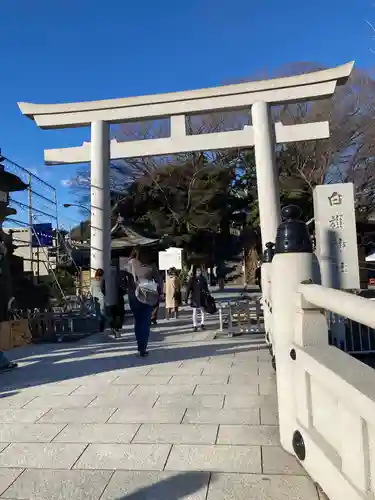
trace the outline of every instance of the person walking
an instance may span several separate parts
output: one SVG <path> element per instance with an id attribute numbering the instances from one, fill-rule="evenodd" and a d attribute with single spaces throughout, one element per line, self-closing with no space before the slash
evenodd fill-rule
<path id="1" fill-rule="evenodd" d="M 100 321 L 100 332 L 104 332 L 106 325 L 106 315 L 105 294 L 104 271 L 100 268 L 96 270 L 94 278 L 91 282 L 90 289 L 90 293 L 94 300 L 96 314 Z"/>
<path id="2" fill-rule="evenodd" d="M 151 319 L 151 324 L 156 325 L 157 325 L 158 316 L 160 305 L 160 301 L 163 294 L 162 284 L 162 280 L 160 278 L 160 284 L 159 282 L 158 287 L 159 299 L 154 308 L 152 312 Z"/>
<path id="3" fill-rule="evenodd" d="M 125 302 L 124 297 L 126 290 L 124 286 L 120 283 L 118 279 L 114 282 L 116 297 L 116 303 L 110 308 L 111 312 L 111 327 L 116 337 L 120 337 L 120 330 L 122 329 L 124 320 L 125 312 Z"/>
<path id="4" fill-rule="evenodd" d="M 152 312 L 160 297 L 156 297 L 154 301 L 150 299 L 156 296 L 150 292 L 148 300 L 143 294 L 141 301 L 141 291 L 146 290 L 148 283 L 150 291 L 153 287 L 151 285 L 156 283 L 161 290 L 161 280 L 160 275 L 155 266 L 150 263 L 149 255 L 147 249 L 142 247 L 133 252 L 129 260 L 128 281 L 128 289 L 129 305 L 134 317 L 135 325 L 135 334 L 137 342 L 139 356 L 144 357 L 148 355 L 147 349 L 150 332 L 151 320 Z"/>
<path id="5" fill-rule="evenodd" d="M 205 328 L 204 321 L 205 323 L 204 302 L 204 295 L 209 293 L 208 284 L 206 278 L 203 276 L 201 268 L 195 266 L 193 270 L 193 274 L 188 284 L 186 294 L 186 302 L 188 302 L 191 296 L 191 300 L 190 304 L 193 309 L 193 314 L 192 318 L 193 322 L 193 329 L 195 333 L 198 329 L 198 310 L 200 311 L 201 317 L 201 322 L 200 327 L 203 331 Z"/>
<path id="6" fill-rule="evenodd" d="M 171 316 L 174 312 L 176 320 L 178 317 L 179 308 L 181 305 L 181 286 L 180 281 L 176 274 L 176 270 L 177 269 L 173 268 L 168 271 L 166 281 L 165 293 L 166 301 L 166 316 L 168 320 Z"/>
<path id="7" fill-rule="evenodd" d="M 216 272 L 219 288 L 220 291 L 224 291 L 225 283 L 225 267 L 223 263 L 221 261 L 217 266 Z"/>
<path id="8" fill-rule="evenodd" d="M 151 325 L 157 325 L 158 315 L 160 306 L 160 302 L 158 302 L 153 309 L 151 316 Z M 160 294 L 160 289 L 159 292 Z"/>
<path id="9" fill-rule="evenodd" d="M 255 281 L 256 285 L 258 285 L 260 289 L 260 292 L 262 292 L 261 275 L 261 263 L 259 260 L 257 263 L 257 267 L 255 271 Z"/>
<path id="10" fill-rule="evenodd" d="M 206 279 L 207 283 L 208 283 L 209 280 L 209 276 L 208 271 L 206 265 L 203 265 L 201 269 L 203 277 Z"/>

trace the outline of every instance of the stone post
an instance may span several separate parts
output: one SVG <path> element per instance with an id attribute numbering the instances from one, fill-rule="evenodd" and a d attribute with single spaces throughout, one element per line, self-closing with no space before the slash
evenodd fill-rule
<path id="1" fill-rule="evenodd" d="M 272 281 L 271 285 L 272 303 L 272 331 L 273 351 L 276 361 L 276 370 L 280 435 L 281 444 L 289 453 L 294 453 L 292 442 L 295 425 L 295 405 L 293 388 L 294 378 L 294 366 L 290 354 L 294 340 L 294 331 L 297 297 L 296 291 L 301 282 L 311 280 L 313 269 L 313 259 L 312 246 L 306 225 L 298 220 L 301 214 L 299 208 L 295 206 L 289 206 L 283 209 L 283 216 L 284 222 L 280 224 L 276 234 L 275 254 L 272 261 Z"/>

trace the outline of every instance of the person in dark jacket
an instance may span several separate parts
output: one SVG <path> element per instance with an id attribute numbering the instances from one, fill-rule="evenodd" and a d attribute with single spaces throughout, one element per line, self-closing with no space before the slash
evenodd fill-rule
<path id="1" fill-rule="evenodd" d="M 157 325 L 158 315 L 160 306 L 160 302 L 162 295 L 162 287 L 161 285 L 162 281 L 160 277 L 160 282 L 158 287 L 159 295 L 159 300 L 155 306 L 153 310 L 151 318 L 151 322 L 153 325 Z"/>
<path id="2" fill-rule="evenodd" d="M 257 264 L 257 267 L 255 271 L 255 282 L 259 287 L 261 292 L 262 292 L 261 277 L 261 264 L 260 260 Z"/>
<path id="3" fill-rule="evenodd" d="M 95 277 L 91 282 L 90 291 L 94 301 L 96 313 L 100 321 L 100 330 L 102 333 L 105 329 L 107 320 L 106 316 L 105 295 L 105 290 L 104 273 L 103 269 L 97 269 L 95 273 Z"/>
<path id="4" fill-rule="evenodd" d="M 116 304 L 110 307 L 111 313 L 111 327 L 116 337 L 120 337 L 120 331 L 123 327 L 125 312 L 125 305 L 124 296 L 126 292 L 125 288 L 120 282 L 115 283 L 116 297 Z"/>
<path id="5" fill-rule="evenodd" d="M 188 284 L 186 294 L 186 302 L 188 302 L 191 296 L 190 304 L 193 309 L 193 328 L 195 332 L 198 330 L 198 310 L 200 310 L 201 316 L 201 324 L 200 326 L 203 331 L 205 328 L 204 323 L 205 319 L 204 308 L 204 295 L 209 293 L 208 284 L 206 278 L 203 276 L 202 271 L 199 267 L 194 267 L 192 276 Z"/>
<path id="6" fill-rule="evenodd" d="M 217 265 L 216 272 L 217 278 L 220 292 L 221 291 L 224 291 L 225 283 L 225 267 L 223 263 L 221 262 Z"/>

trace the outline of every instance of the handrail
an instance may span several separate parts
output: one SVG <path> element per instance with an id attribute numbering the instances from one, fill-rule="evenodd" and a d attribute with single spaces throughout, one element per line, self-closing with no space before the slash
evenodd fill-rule
<path id="1" fill-rule="evenodd" d="M 328 310 L 359 323 L 363 324 L 375 329 L 375 302 L 365 298 L 361 297 L 339 290 L 337 290 L 314 284 L 301 284 L 297 291 L 302 294 L 306 301 L 320 308 Z"/>

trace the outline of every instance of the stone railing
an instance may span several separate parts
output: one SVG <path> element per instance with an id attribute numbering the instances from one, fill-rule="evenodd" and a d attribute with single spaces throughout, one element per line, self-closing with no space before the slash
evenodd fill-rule
<path id="1" fill-rule="evenodd" d="M 264 319 L 266 341 L 270 348 L 271 356 L 272 354 L 272 312 L 271 289 L 272 263 L 274 252 L 273 248 L 274 244 L 270 242 L 266 244 L 266 249 L 263 256 L 263 262 L 261 272 L 262 300 Z"/>
<path id="2" fill-rule="evenodd" d="M 328 330 L 325 317 L 322 312 L 323 308 L 371 327 L 375 326 L 375 304 L 369 300 L 347 293 L 322 287 L 318 285 L 301 285 L 298 290 L 296 305 L 294 340 L 289 354 L 294 374 L 293 394 L 294 398 L 294 418 L 296 426 L 292 441 L 293 451 L 298 455 L 307 471 L 321 486 L 331 500 L 342 498 L 351 499 L 369 499 L 375 492 L 371 479 L 375 466 L 375 375 L 372 369 L 333 346 L 328 346 Z"/>
<path id="3" fill-rule="evenodd" d="M 352 355 L 363 357 L 375 353 L 375 329 L 346 317 L 338 315 L 329 311 L 326 311 L 326 316 L 329 328 L 329 343 Z M 371 299 L 374 303 L 374 299 Z"/>
<path id="4" fill-rule="evenodd" d="M 279 227 L 271 269 L 271 289 L 272 317 L 270 321 L 272 336 L 272 350 L 275 357 L 280 431 L 280 440 L 283 447 L 298 458 L 314 481 L 318 483 L 331 500 L 356 500 L 373 499 L 375 495 L 375 371 L 333 346 L 329 345 L 327 320 L 325 314 L 326 310 L 375 329 L 375 302 L 349 293 L 312 284 L 313 268 L 313 253 L 304 224 L 299 222 L 292 212 L 286 212 L 287 221 Z"/>

